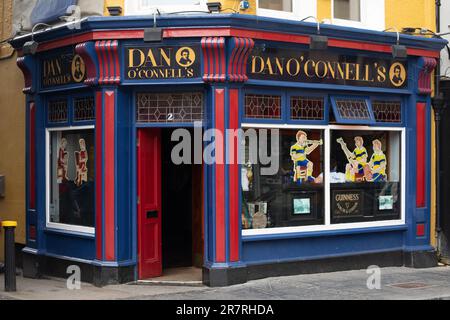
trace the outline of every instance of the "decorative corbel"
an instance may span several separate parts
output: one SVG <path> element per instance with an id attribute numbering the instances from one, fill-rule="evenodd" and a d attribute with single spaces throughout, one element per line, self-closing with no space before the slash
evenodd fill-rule
<path id="1" fill-rule="evenodd" d="M 418 87 L 418 92 L 421 94 L 431 94 L 432 90 L 432 85 L 431 76 L 437 65 L 437 63 L 436 59 L 427 57 L 421 57 L 419 60 L 419 64 Z"/>
<path id="2" fill-rule="evenodd" d="M 31 56 L 22 56 L 17 59 L 17 65 L 21 70 L 23 74 L 24 78 L 25 86 L 23 89 L 23 93 L 27 94 L 31 94 L 34 93 L 35 89 L 33 84 L 33 71 L 32 73 L 34 62 L 34 58 Z"/>
<path id="3" fill-rule="evenodd" d="M 203 80 L 206 82 L 224 82 L 226 79 L 226 60 L 225 41 L 225 37 L 204 37 L 201 41 L 204 59 L 204 69 Z"/>
<path id="4" fill-rule="evenodd" d="M 228 63 L 228 72 L 227 79 L 232 82 L 245 82 L 248 80 L 247 71 L 247 64 L 248 58 L 254 46 L 254 41 L 249 38 L 242 38 L 234 37 L 229 40 L 230 53 L 230 57 Z"/>
<path id="5" fill-rule="evenodd" d="M 121 80 L 120 73 L 120 64 L 118 51 L 119 49 L 119 42 L 116 40 L 103 40 L 95 42 L 95 50 L 97 54 L 98 63 L 99 69 L 99 76 L 98 81 L 100 85 L 107 85 L 120 84 Z"/>

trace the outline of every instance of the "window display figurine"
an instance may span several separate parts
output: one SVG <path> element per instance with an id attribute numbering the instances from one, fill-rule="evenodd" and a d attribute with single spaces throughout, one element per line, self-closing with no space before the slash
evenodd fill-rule
<path id="1" fill-rule="evenodd" d="M 60 184 L 68 180 L 67 174 L 68 170 L 68 153 L 66 150 L 67 144 L 67 140 L 64 138 L 62 138 L 60 143 L 60 147 L 58 152 L 57 167 L 57 183 Z"/>
<path id="2" fill-rule="evenodd" d="M 349 162 L 346 166 L 346 171 L 345 173 L 346 181 L 353 182 L 363 182 L 364 180 L 369 181 L 372 179 L 371 171 L 369 165 L 367 164 L 368 156 L 367 150 L 364 146 L 364 141 L 361 136 L 357 136 L 354 138 L 355 144 L 355 148 L 353 152 L 348 149 L 346 144 L 342 138 L 338 138 L 337 141 L 346 155 Z"/>
<path id="3" fill-rule="evenodd" d="M 76 178 L 75 183 L 77 186 L 81 186 L 83 182 L 87 182 L 88 180 L 88 171 L 87 166 L 88 156 L 86 148 L 86 144 L 84 139 L 80 139 L 79 142 L 80 147 L 80 151 L 76 151 L 75 153 L 76 165 Z"/>
<path id="4" fill-rule="evenodd" d="M 372 141 L 374 152 L 370 160 L 369 165 L 373 176 L 371 181 L 376 182 L 383 182 L 387 180 L 386 170 L 387 164 L 387 160 L 385 155 L 382 150 L 382 144 L 380 140 L 377 139 Z"/>
<path id="5" fill-rule="evenodd" d="M 304 181 L 311 182 L 315 183 L 315 178 L 312 176 L 313 172 L 313 163 L 307 159 L 307 155 L 311 154 L 317 147 L 323 144 L 323 140 L 308 140 L 306 132 L 302 131 L 297 131 L 296 138 L 297 142 L 291 147 L 290 152 L 291 158 L 294 164 L 294 174 L 293 181 L 296 183 L 300 183 Z"/>

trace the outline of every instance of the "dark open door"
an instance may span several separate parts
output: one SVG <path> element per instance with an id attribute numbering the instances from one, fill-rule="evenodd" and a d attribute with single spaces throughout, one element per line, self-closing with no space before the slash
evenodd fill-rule
<path id="1" fill-rule="evenodd" d="M 162 276 L 162 256 L 161 215 L 161 129 L 138 129 L 138 170 L 137 174 L 138 178 L 138 243 L 139 265 L 139 278 L 141 279 Z"/>

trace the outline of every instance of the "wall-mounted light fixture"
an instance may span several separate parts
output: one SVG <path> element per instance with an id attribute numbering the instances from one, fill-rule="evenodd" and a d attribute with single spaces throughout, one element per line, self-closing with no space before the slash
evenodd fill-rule
<path id="1" fill-rule="evenodd" d="M 39 23 L 35 25 L 34 25 L 31 32 L 31 40 L 24 43 L 22 50 L 24 55 L 32 55 L 36 54 L 39 46 L 39 44 L 38 42 L 34 40 L 34 34 L 36 30 L 37 27 L 43 26 L 47 27 L 51 27 L 50 25 L 43 23 Z"/>
<path id="2" fill-rule="evenodd" d="M 24 55 L 32 55 L 36 54 L 36 53 L 38 49 L 39 43 L 33 40 L 29 40 L 31 41 L 28 41 L 23 45 L 23 49 L 22 50 Z"/>
<path id="3" fill-rule="evenodd" d="M 391 30 L 395 31 L 397 35 L 397 37 L 396 44 L 391 46 L 392 50 L 392 54 L 393 58 L 407 58 L 408 54 L 407 53 L 407 47 L 403 45 L 400 45 L 400 33 L 394 26 L 393 28 L 389 28 L 382 31 L 385 32 Z"/>
<path id="4" fill-rule="evenodd" d="M 208 2 L 207 5 L 208 11 L 211 13 L 220 13 L 222 5 L 221 2 Z"/>
<path id="5" fill-rule="evenodd" d="M 308 16 L 299 21 L 304 21 L 310 18 L 314 19 L 316 21 L 317 25 L 317 34 L 315 35 L 311 35 L 310 38 L 310 49 L 313 50 L 326 50 L 328 47 L 328 38 L 329 37 L 320 35 L 320 23 L 316 17 L 312 16 Z"/>
<path id="6" fill-rule="evenodd" d="M 144 42 L 160 42 L 162 39 L 163 33 L 163 29 L 157 27 L 156 18 L 156 13 L 160 14 L 158 10 L 154 12 L 153 19 L 154 21 L 153 28 L 148 28 L 144 29 Z"/>

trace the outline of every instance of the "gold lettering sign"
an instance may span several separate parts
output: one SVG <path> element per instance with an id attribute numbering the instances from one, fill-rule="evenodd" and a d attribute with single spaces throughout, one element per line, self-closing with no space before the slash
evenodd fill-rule
<path id="1" fill-rule="evenodd" d="M 199 48 L 196 44 L 191 46 L 169 46 L 159 47 L 155 46 L 126 48 L 126 67 L 125 74 L 127 80 L 147 80 L 170 79 L 192 79 L 200 76 Z"/>
<path id="2" fill-rule="evenodd" d="M 85 64 L 81 56 L 75 54 L 73 46 L 50 54 L 41 60 L 41 85 L 43 88 L 74 84 L 82 83 L 86 77 L 86 69 Z"/>
<path id="3" fill-rule="evenodd" d="M 394 88 L 406 88 L 408 76 L 407 66 L 406 62 L 362 56 L 347 56 L 335 54 L 327 52 L 301 52 L 290 49 L 273 49 L 262 51 L 256 48 L 249 57 L 247 73 L 250 79 L 265 80 L 305 82 L 375 87 Z"/>

